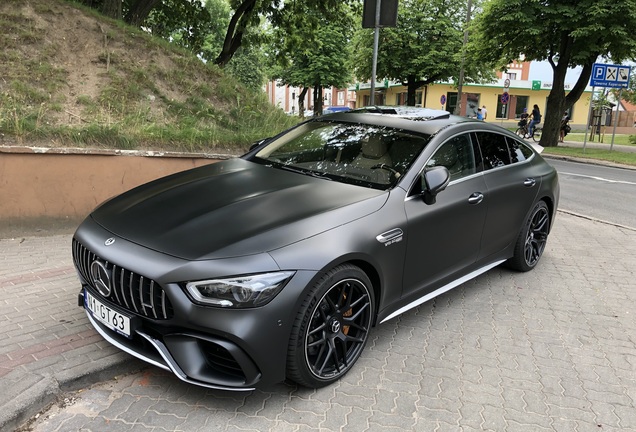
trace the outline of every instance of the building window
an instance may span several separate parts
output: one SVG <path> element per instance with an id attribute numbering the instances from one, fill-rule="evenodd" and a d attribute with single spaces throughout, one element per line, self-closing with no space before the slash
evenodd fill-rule
<path id="1" fill-rule="evenodd" d="M 375 105 L 384 105 L 384 94 L 382 93 L 376 93 L 375 96 Z M 364 95 L 363 98 L 363 106 L 369 106 L 370 104 L 370 95 Z"/>
<path id="2" fill-rule="evenodd" d="M 467 102 L 466 105 L 466 117 L 477 117 L 477 111 L 480 106 L 480 94 L 472 93 L 465 93 Z"/>
<path id="3" fill-rule="evenodd" d="M 446 96 L 447 97 L 446 110 L 447 111 L 451 113 L 454 113 L 457 105 L 457 101 L 458 93 L 454 92 L 448 92 Z"/>
<path id="4" fill-rule="evenodd" d="M 525 108 L 529 113 L 531 111 L 528 106 L 529 96 L 516 96 L 515 119 L 519 119 Z"/>
<path id="5" fill-rule="evenodd" d="M 517 73 L 506 73 L 506 78 L 512 80 L 516 80 L 517 78 Z"/>

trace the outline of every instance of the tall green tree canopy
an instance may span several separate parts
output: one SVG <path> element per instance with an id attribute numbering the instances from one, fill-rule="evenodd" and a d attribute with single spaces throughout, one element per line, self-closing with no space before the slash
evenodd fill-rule
<path id="1" fill-rule="evenodd" d="M 461 66 L 463 38 L 463 27 L 465 20 L 467 4 L 465 0 L 401 0 L 398 4 L 398 22 L 396 28 L 381 28 L 380 33 L 377 67 L 377 77 L 398 81 L 407 87 L 407 105 L 414 105 L 416 90 L 436 81 L 457 79 Z M 361 80 L 371 80 L 373 40 L 373 29 L 359 29 L 354 38 L 352 65 L 355 75 Z M 464 62 L 467 68 L 466 81 L 472 81 L 495 77 L 490 70 L 481 66 L 478 60 Z"/>
<path id="2" fill-rule="evenodd" d="M 561 118 L 564 110 L 572 106 L 581 96 L 590 78 L 593 63 L 603 57 L 618 63 L 636 56 L 636 0 L 541 0 L 490 0 L 484 4 L 483 12 L 479 14 L 473 22 L 471 49 L 474 53 L 498 68 L 503 68 L 514 60 L 520 59 L 541 61 L 546 60 L 550 63 L 553 73 L 552 88 L 548 97 L 544 128 L 540 144 L 544 146 L 557 145 Z M 565 91 L 565 80 L 567 69 L 575 66 L 582 66 L 582 71 L 575 85 L 566 96 Z"/>
<path id="3" fill-rule="evenodd" d="M 357 3 L 359 0 L 297 0 L 293 1 L 273 0 L 231 0 L 231 5 L 234 12 L 232 16 L 227 30 L 222 49 L 214 62 L 222 66 L 227 64 L 241 44 L 246 31 L 251 27 L 259 25 L 261 18 L 265 18 L 275 27 L 291 34 L 298 28 L 315 28 L 322 22 L 328 22 L 339 19 L 338 14 L 341 5 L 351 3 Z M 295 18 L 290 21 L 290 17 Z"/>
<path id="4" fill-rule="evenodd" d="M 347 63 L 350 53 L 349 41 L 351 37 L 356 17 L 353 10 L 348 3 L 342 2 L 336 6 L 338 13 L 332 15 L 332 19 L 328 20 L 320 13 L 313 9 L 307 8 L 302 12 L 300 4 L 296 4 L 294 8 L 287 11 L 287 22 L 293 25 L 283 28 L 272 28 L 272 50 L 271 55 L 274 65 L 272 75 L 284 84 L 296 87 L 303 87 L 304 91 L 299 96 L 299 102 L 303 100 L 305 92 L 311 86 L 314 90 L 313 100 L 315 114 L 322 114 L 322 88 L 326 86 L 344 87 L 349 83 L 351 78 Z M 301 25 L 308 22 L 316 25 Z M 301 116 L 303 110 L 299 110 Z"/>

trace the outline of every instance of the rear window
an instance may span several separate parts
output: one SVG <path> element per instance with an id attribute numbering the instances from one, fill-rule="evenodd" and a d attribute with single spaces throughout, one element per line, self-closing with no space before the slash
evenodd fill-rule
<path id="1" fill-rule="evenodd" d="M 488 132 L 476 132 L 477 139 L 482 153 L 484 171 L 487 170 L 511 164 L 512 162 L 505 136 L 499 134 Z"/>

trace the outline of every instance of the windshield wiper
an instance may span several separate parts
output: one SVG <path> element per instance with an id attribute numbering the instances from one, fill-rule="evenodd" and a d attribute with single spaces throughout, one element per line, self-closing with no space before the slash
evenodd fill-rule
<path id="1" fill-rule="evenodd" d="M 290 165 L 278 164 L 277 163 L 276 167 L 293 172 L 305 175 L 309 175 L 313 177 L 330 180 L 334 180 L 329 177 L 326 173 L 318 172 L 295 167 Z"/>

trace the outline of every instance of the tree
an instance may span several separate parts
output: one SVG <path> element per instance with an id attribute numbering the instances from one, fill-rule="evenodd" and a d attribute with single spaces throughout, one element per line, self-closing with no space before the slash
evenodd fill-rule
<path id="1" fill-rule="evenodd" d="M 315 27 L 319 21 L 315 17 L 321 17 L 326 22 L 338 19 L 338 12 L 343 4 L 355 4 L 359 0 L 298 0 L 294 1 L 272 0 L 232 0 L 231 5 L 234 12 L 230 20 L 221 51 L 215 60 L 216 64 L 223 66 L 229 62 L 236 51 L 241 45 L 246 31 L 251 27 L 259 25 L 263 17 L 269 21 L 273 27 L 292 34 L 296 29 L 304 27 Z M 289 20 L 289 16 L 294 16 L 294 20 Z"/>
<path id="2" fill-rule="evenodd" d="M 633 104 L 636 104 L 636 70 L 634 66 L 632 66 L 632 73 L 630 77 L 629 85 L 627 89 L 623 91 L 621 95 L 622 99 L 627 101 Z M 615 91 L 614 94 L 617 101 L 618 99 L 619 91 Z"/>
<path id="3" fill-rule="evenodd" d="M 460 73 L 463 38 L 463 24 L 466 14 L 466 2 L 462 0 L 401 0 L 399 3 L 397 28 L 381 28 L 378 53 L 377 76 L 401 82 L 407 89 L 407 105 L 414 106 L 416 90 L 435 81 L 457 79 Z M 373 43 L 373 29 L 359 29 L 354 38 L 352 65 L 355 74 L 360 80 L 371 80 L 371 67 Z M 477 60 L 466 62 L 466 81 L 473 81 L 492 76 L 490 70 L 481 68 Z"/>
<path id="4" fill-rule="evenodd" d="M 209 0 L 205 5 L 199 1 L 181 0 L 160 0 L 142 22 L 144 28 L 155 35 L 171 41 L 180 45 L 196 54 L 201 54 L 208 35 L 218 35 L 222 33 L 223 27 L 227 23 L 229 12 L 226 5 L 226 17 L 213 17 L 211 12 L 220 12 L 216 7 L 219 2 Z M 219 22 L 215 18 L 226 18 Z M 210 7 L 207 3 L 211 3 Z"/>
<path id="5" fill-rule="evenodd" d="M 617 1 L 613 0 L 545 0 L 540 2 L 535 0 L 491 0 L 484 5 L 484 11 L 473 20 L 473 38 L 470 44 L 473 51 L 495 67 L 502 68 L 521 57 L 528 61 L 548 61 L 552 68 L 553 76 L 552 88 L 548 97 L 542 137 L 540 142 L 541 146 L 556 146 L 558 142 L 560 120 L 563 112 L 571 107 L 581 96 L 590 79 L 593 63 L 600 57 L 611 58 L 613 62 L 619 63 L 636 55 L 636 6 L 636 0 Z M 576 83 L 569 93 L 565 95 L 565 79 L 568 68 L 582 65 L 582 71 Z"/>
<path id="6" fill-rule="evenodd" d="M 292 30 L 279 28 L 273 30 L 271 39 L 273 48 L 271 55 L 275 65 L 272 74 L 274 78 L 278 78 L 282 84 L 303 88 L 299 97 L 299 113 L 302 117 L 304 110 L 303 101 L 308 88 L 313 87 L 314 115 L 322 115 L 322 90 L 324 86 L 345 87 L 351 79 L 347 64 L 349 53 L 349 40 L 352 32 L 354 16 L 353 11 L 347 3 L 341 2 L 338 6 L 339 13 L 334 14 L 334 18 L 328 20 L 314 9 L 307 8 L 302 12 L 300 3 L 286 11 L 288 23 L 292 23 Z M 302 25 L 302 23 L 311 23 L 315 25 Z"/>

